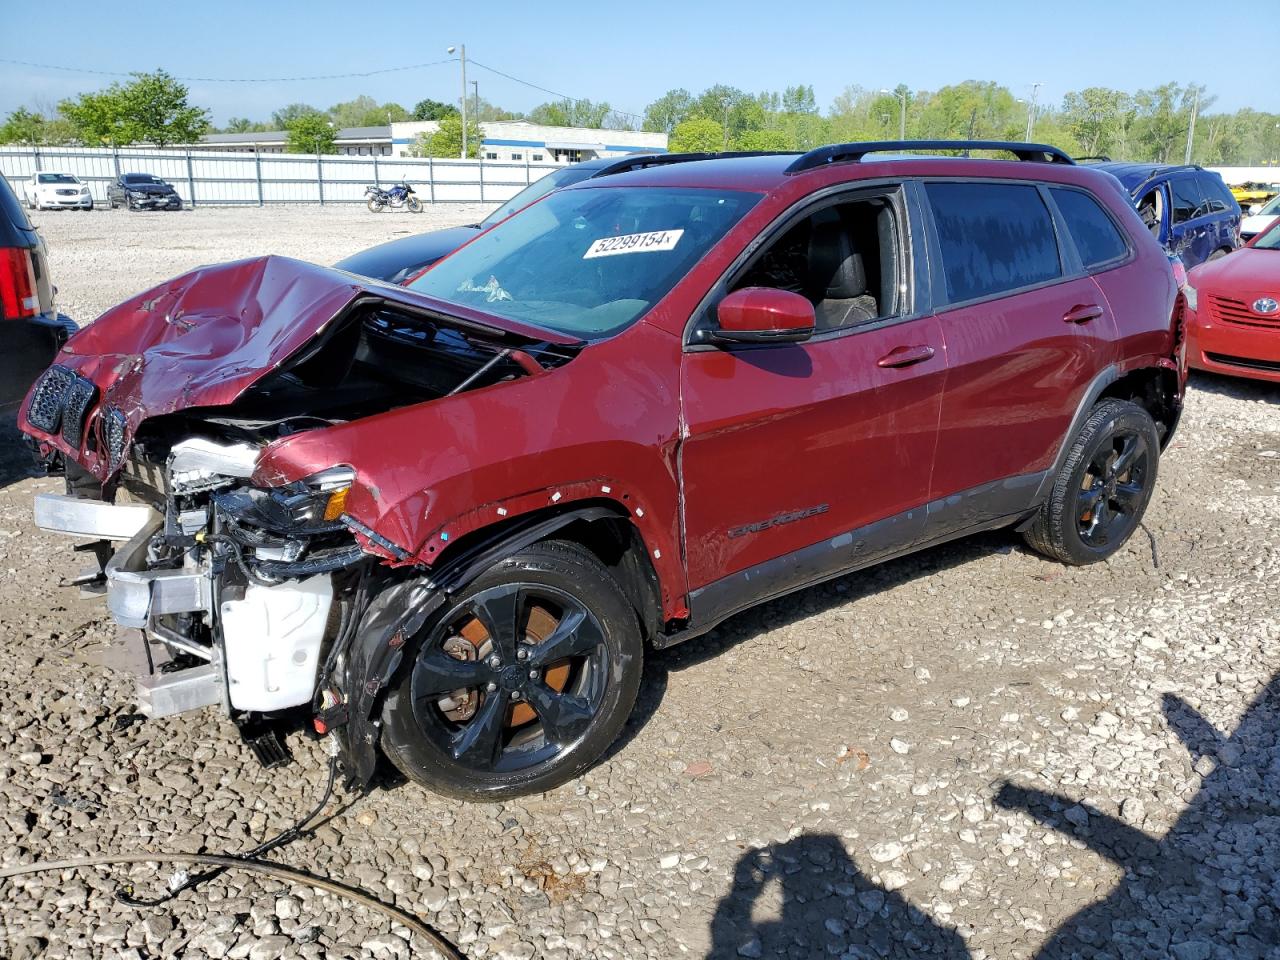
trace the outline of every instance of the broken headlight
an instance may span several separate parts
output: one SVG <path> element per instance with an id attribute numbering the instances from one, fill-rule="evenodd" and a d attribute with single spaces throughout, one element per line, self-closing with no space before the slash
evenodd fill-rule
<path id="1" fill-rule="evenodd" d="M 313 526 L 338 521 L 345 510 L 346 497 L 355 478 L 355 470 L 346 466 L 334 466 L 272 493 L 273 500 L 284 510 L 291 521 L 302 526 Z"/>

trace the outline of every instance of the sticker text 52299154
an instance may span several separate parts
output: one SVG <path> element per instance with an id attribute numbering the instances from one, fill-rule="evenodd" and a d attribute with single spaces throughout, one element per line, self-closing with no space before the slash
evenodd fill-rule
<path id="1" fill-rule="evenodd" d="M 656 231 L 601 238 L 594 241 L 583 255 L 583 259 L 611 256 L 630 253 L 668 251 L 674 249 L 684 233 L 683 229 Z"/>

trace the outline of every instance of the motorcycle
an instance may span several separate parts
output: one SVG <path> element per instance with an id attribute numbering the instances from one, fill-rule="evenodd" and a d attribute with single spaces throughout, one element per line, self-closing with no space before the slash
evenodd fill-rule
<path id="1" fill-rule="evenodd" d="M 371 184 L 366 190 L 366 203 L 369 210 L 376 213 L 387 207 L 407 207 L 412 213 L 420 213 L 424 207 L 411 186 L 404 182 L 385 190 Z"/>

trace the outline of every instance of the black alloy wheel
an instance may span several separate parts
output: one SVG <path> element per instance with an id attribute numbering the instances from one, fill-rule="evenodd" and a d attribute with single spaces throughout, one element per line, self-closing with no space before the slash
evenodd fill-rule
<path id="1" fill-rule="evenodd" d="M 1105 560 L 1121 548 L 1137 528 L 1150 501 L 1157 477 L 1160 448 L 1159 434 L 1151 414 L 1137 403 L 1109 398 L 1096 404 L 1072 441 L 1046 501 L 1039 508 L 1023 535 L 1031 547 L 1044 555 L 1075 566 Z"/>
<path id="2" fill-rule="evenodd" d="M 546 542 L 531 546 L 480 577 L 424 629 L 414 642 L 413 657 L 384 704 L 383 751 L 406 775 L 436 791 L 464 799 L 493 800 L 548 790 L 583 772 L 611 744 L 629 715 L 639 684 L 642 642 L 637 617 L 615 581 L 593 555 L 573 543 Z"/>

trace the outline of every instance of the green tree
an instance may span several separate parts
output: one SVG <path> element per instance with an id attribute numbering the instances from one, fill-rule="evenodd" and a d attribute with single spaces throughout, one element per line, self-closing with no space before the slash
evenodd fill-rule
<path id="1" fill-rule="evenodd" d="M 43 141 L 43 133 L 46 123 L 45 119 L 41 114 L 29 111 L 23 106 L 11 112 L 0 127 L 0 143 L 34 144 Z"/>
<path id="2" fill-rule="evenodd" d="M 73 125 L 79 139 L 87 145 L 96 146 L 108 145 L 120 146 L 138 139 L 139 128 L 127 111 L 120 93 L 119 84 L 114 84 L 105 91 L 81 94 L 74 99 L 64 100 L 59 106 L 60 113 Z"/>
<path id="3" fill-rule="evenodd" d="M 260 121 L 251 121 L 247 118 L 241 117 L 232 117 L 220 132 L 227 133 L 243 133 L 266 132 L 272 129 L 269 125 Z"/>
<path id="4" fill-rule="evenodd" d="M 731 144 L 732 149 L 743 151 L 790 151 L 798 149 L 795 141 L 785 132 L 781 130 L 757 130 L 755 131 L 746 131 L 734 139 Z"/>
<path id="5" fill-rule="evenodd" d="M 689 117 L 695 100 L 688 91 L 682 88 L 677 88 L 669 91 L 646 107 L 642 125 L 644 131 L 671 133 L 675 127 Z"/>
<path id="6" fill-rule="evenodd" d="M 392 102 L 380 104 L 373 98 L 367 95 L 360 95 L 353 100 L 335 104 L 329 108 L 328 115 L 337 128 L 380 126 L 411 119 L 412 115 L 400 104 Z"/>
<path id="7" fill-rule="evenodd" d="M 133 139 L 152 143 L 161 148 L 174 143 L 193 143 L 210 129 L 209 112 L 203 108 L 191 106 L 188 101 L 189 89 L 162 69 L 152 73 L 133 73 L 134 80 L 117 90 L 121 106 L 136 129 Z"/>
<path id="8" fill-rule="evenodd" d="M 812 86 L 799 85 L 799 86 L 785 88 L 781 98 L 781 111 L 787 113 L 799 113 L 816 114 L 818 110 L 814 90 Z"/>
<path id="9" fill-rule="evenodd" d="M 332 154 L 337 152 L 334 143 L 335 131 L 333 123 L 319 112 L 302 114 L 291 121 L 287 126 L 288 140 L 286 149 L 288 153 Z"/>
<path id="10" fill-rule="evenodd" d="M 541 104 L 530 111 L 527 117 L 529 122 L 548 126 L 602 128 L 613 112 L 608 102 L 593 102 L 589 100 L 565 100 Z"/>
<path id="11" fill-rule="evenodd" d="M 462 119 L 459 113 L 447 114 L 438 121 L 439 127 L 436 132 L 419 134 L 417 139 L 411 150 L 414 155 L 422 157 L 459 158 L 462 152 Z M 467 157 L 474 158 L 479 156 L 483 136 L 478 123 L 469 116 L 467 124 L 468 138 Z"/>
<path id="12" fill-rule="evenodd" d="M 1124 144 L 1132 106 L 1132 98 L 1122 91 L 1101 87 L 1090 87 L 1080 91 L 1066 93 L 1062 104 L 1061 123 L 1078 143 L 1083 154 L 1092 156 L 1118 154 Z"/>
<path id="13" fill-rule="evenodd" d="M 277 110 L 272 113 L 271 122 L 274 130 L 287 130 L 291 123 L 304 115 L 313 114 L 321 114 L 320 110 L 308 104 L 297 102 L 287 105 Z"/>
<path id="14" fill-rule="evenodd" d="M 451 104 L 445 103 L 428 98 L 420 101 L 414 106 L 412 113 L 413 119 L 418 121 L 439 120 L 451 113 L 458 113 L 458 108 Z"/>
<path id="15" fill-rule="evenodd" d="M 704 117 L 693 117 L 682 122 L 675 127 L 669 138 L 669 149 L 673 152 L 707 152 L 723 150 L 724 145 L 724 128 L 714 120 Z"/>

